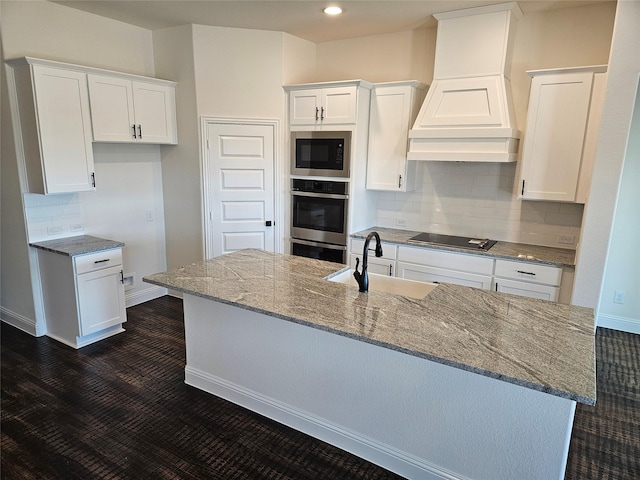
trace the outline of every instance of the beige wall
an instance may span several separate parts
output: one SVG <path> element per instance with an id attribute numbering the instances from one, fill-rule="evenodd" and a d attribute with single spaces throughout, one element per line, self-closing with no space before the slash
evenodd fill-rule
<path id="1" fill-rule="evenodd" d="M 583 228 L 583 240 L 580 245 L 572 300 L 574 304 L 595 308 L 606 303 L 605 312 L 612 313 L 611 298 L 601 299 L 601 293 L 617 289 L 637 293 L 637 265 L 628 262 L 634 258 L 637 245 L 627 245 L 628 250 L 612 251 L 609 246 L 619 245 L 609 237 L 613 232 L 613 221 L 638 222 L 638 204 L 621 205 L 620 217 L 615 212 L 632 123 L 633 109 L 637 93 L 640 70 L 640 56 L 637 49 L 640 44 L 640 1 L 620 1 L 618 5 L 610 58 L 608 78 L 593 175 L 594 179 L 587 205 Z M 605 272 L 609 255 L 613 255 L 612 262 L 626 273 L 609 271 L 605 280 Z M 635 275 L 635 283 L 618 283 L 617 278 L 623 279 L 628 273 Z M 632 144 L 627 161 L 638 162 Z M 603 290 L 604 281 L 609 282 Z M 636 332 L 640 332 L 640 328 L 636 325 Z M 640 325 L 639 318 L 634 319 Z M 637 180 L 634 184 L 637 190 Z"/>
<path id="2" fill-rule="evenodd" d="M 150 285 L 141 283 L 141 276 L 165 269 L 164 226 L 162 219 L 162 191 L 159 173 L 161 169 L 159 147 L 144 147 L 140 150 L 128 150 L 112 145 L 102 145 L 95 155 L 95 168 L 98 187 L 96 192 L 67 195 L 28 195 L 27 221 L 30 227 L 24 234 L 23 201 L 17 187 L 16 155 L 12 141 L 6 140 L 11 128 L 2 128 L 2 181 L 12 184 L 6 191 L 3 184 L 2 221 L 2 313 L 23 318 L 44 332 L 44 320 L 38 312 L 38 299 L 33 300 L 31 291 L 25 283 L 27 278 L 38 284 L 34 261 L 29 261 L 26 244 L 28 235 L 48 235 L 39 225 L 50 225 L 62 228 L 62 235 L 71 235 L 70 222 L 84 225 L 84 232 L 126 242 L 123 253 L 126 272 L 137 272 L 135 288 L 127 291 L 128 299 L 148 289 Z M 5 59 L 30 56 L 150 76 L 154 76 L 152 36 L 149 30 L 108 19 L 46 1 L 0 1 L 0 14 L 3 55 Z M 4 81 L 2 95 L 2 119 L 6 121 L 9 105 Z M 146 210 L 157 211 L 161 218 L 153 222 L 146 222 Z M 5 278 L 19 271 L 15 281 Z"/>
<path id="3" fill-rule="evenodd" d="M 193 38 L 193 29 L 191 25 L 177 27 L 155 31 L 153 35 L 155 62 L 158 75 L 177 81 L 176 96 L 178 136 L 178 145 L 162 148 L 162 175 L 167 256 L 167 267 L 172 268 L 193 262 L 201 257 L 203 250 L 201 223 L 202 219 L 200 185 L 200 158 L 195 74 Z"/>
<path id="4" fill-rule="evenodd" d="M 436 29 L 432 27 L 382 35 L 370 36 L 346 40 L 318 43 L 317 48 L 317 63 L 315 81 L 324 81 L 362 79 L 372 82 L 384 82 L 402 80 L 417 80 L 430 84 L 433 77 Z"/>
<path id="5" fill-rule="evenodd" d="M 410 193 L 391 193 L 381 192 L 377 194 L 377 224 L 381 226 L 424 230 L 461 235 L 484 236 L 501 240 L 575 249 L 579 237 L 583 210 L 581 205 L 516 200 L 520 162 L 513 164 L 422 162 L 418 164 L 417 191 Z M 564 8 L 524 15 L 517 23 L 513 52 L 511 76 L 514 105 L 519 129 L 524 132 L 530 82 L 525 70 L 607 63 L 615 12 L 615 3 L 609 2 L 573 8 Z M 415 78 L 427 83 L 431 82 L 435 47 L 435 28 L 318 44 L 317 80 L 363 78 L 374 82 Z M 561 237 L 574 237 L 573 244 L 560 243 Z"/>

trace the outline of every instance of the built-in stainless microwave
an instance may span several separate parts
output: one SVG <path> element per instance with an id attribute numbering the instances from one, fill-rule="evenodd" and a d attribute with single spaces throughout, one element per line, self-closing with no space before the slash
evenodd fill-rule
<path id="1" fill-rule="evenodd" d="M 338 177 L 349 178 L 351 136 L 351 132 L 345 131 L 329 131 L 315 132 L 306 131 L 304 132 L 292 132 L 291 142 L 292 148 L 291 156 L 292 160 L 291 175 Z"/>

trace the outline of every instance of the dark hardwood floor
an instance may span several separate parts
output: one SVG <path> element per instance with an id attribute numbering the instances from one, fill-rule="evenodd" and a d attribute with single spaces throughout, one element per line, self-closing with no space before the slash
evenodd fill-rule
<path id="1" fill-rule="evenodd" d="M 127 332 L 76 351 L 46 337 L 36 338 L 2 323 L 1 354 L 1 478 L 6 479 L 174 479 L 395 479 L 400 477 L 350 454 L 225 401 L 184 384 L 185 351 L 181 300 L 165 297 L 128 309 Z M 598 373 L 598 403 L 596 407 L 578 406 L 566 479 L 640 479 L 640 453 L 637 434 L 640 427 L 639 336 L 599 329 L 597 337 Z"/>

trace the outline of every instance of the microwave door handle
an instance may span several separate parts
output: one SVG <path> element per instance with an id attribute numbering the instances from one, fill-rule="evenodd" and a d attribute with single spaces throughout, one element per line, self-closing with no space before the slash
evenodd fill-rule
<path id="1" fill-rule="evenodd" d="M 339 199 L 349 199 L 348 195 L 340 194 L 323 194 L 308 192 L 294 191 L 292 191 L 292 196 L 296 196 L 311 197 L 318 198 Z"/>

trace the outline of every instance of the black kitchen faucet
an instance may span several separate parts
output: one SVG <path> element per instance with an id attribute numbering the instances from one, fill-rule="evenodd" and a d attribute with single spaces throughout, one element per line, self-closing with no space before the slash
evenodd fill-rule
<path id="1" fill-rule="evenodd" d="M 367 292 L 369 283 L 367 269 L 367 263 L 369 244 L 372 238 L 375 237 L 376 241 L 375 254 L 376 257 L 382 257 L 383 253 L 379 234 L 376 232 L 370 232 L 366 238 L 363 249 L 362 272 L 358 272 L 359 262 L 359 258 L 356 258 L 356 266 L 353 274 L 359 286 L 359 292 Z"/>

